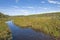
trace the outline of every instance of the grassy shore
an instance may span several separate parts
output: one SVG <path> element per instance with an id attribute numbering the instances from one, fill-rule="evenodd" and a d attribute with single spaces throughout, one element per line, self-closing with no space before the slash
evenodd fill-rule
<path id="1" fill-rule="evenodd" d="M 52 13 L 44 14 L 32 15 L 19 17 L 15 17 L 15 19 L 13 16 L 13 22 L 18 26 L 24 28 L 31 28 L 37 31 L 44 32 L 42 33 L 48 34 L 57 38 L 58 36 L 60 39 L 60 12 L 56 12 L 58 13 Z"/>
<path id="2" fill-rule="evenodd" d="M 0 14 L 0 40 L 12 40 L 12 36 L 11 32 L 8 27 L 6 23 L 5 23 L 8 19 L 8 18 L 4 16 L 3 18 L 3 15 Z"/>
<path id="3" fill-rule="evenodd" d="M 14 23 L 16 25 L 23 28 L 31 28 L 37 31 L 42 32 L 51 36 L 54 36 L 56 39 L 57 40 L 60 38 L 60 12 L 56 12 L 58 13 L 53 13 L 39 14 L 35 15 L 23 16 L 12 16 L 8 17 L 10 16 L 5 16 L 2 14 L 0 14 L 0 39 L 3 40 L 11 40 L 11 32 L 8 27 L 6 23 L 4 23 L 8 20 L 12 20 Z"/>

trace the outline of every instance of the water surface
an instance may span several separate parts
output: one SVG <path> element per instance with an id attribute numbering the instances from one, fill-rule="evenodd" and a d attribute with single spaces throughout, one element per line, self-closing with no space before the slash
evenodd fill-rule
<path id="1" fill-rule="evenodd" d="M 30 28 L 21 28 L 15 25 L 14 24 L 12 21 L 8 21 L 7 23 L 12 33 L 12 35 L 13 39 L 11 40 L 50 40 L 51 39 L 52 40 L 51 37 L 40 32 L 37 32 Z"/>

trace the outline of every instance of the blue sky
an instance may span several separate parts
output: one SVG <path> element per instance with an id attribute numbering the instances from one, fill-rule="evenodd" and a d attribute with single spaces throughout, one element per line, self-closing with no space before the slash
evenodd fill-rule
<path id="1" fill-rule="evenodd" d="M 14 15 L 24 15 L 37 14 L 49 12 L 60 12 L 60 0 L 0 0 L 0 12 L 5 13 L 3 14 Z"/>

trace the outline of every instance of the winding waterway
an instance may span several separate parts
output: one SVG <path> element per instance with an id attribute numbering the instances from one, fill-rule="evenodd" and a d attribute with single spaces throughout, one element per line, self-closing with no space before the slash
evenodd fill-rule
<path id="1" fill-rule="evenodd" d="M 40 32 L 37 32 L 30 28 L 19 28 L 18 26 L 14 25 L 15 24 L 11 21 L 8 21 L 7 23 L 9 27 L 9 29 L 10 29 L 12 33 L 12 38 L 13 36 L 12 40 L 51 40 L 49 39 L 54 40 L 52 39 L 51 38 L 51 37 Z"/>

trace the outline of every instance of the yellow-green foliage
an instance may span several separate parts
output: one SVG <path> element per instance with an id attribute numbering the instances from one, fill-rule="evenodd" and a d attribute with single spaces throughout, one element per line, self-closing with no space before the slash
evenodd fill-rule
<path id="1" fill-rule="evenodd" d="M 10 31 L 7 25 L 4 20 L 0 20 L 0 40 L 11 40 L 11 38 L 12 36 Z"/>
<path id="2" fill-rule="evenodd" d="M 40 15 L 35 15 L 27 16 L 17 17 L 13 18 L 13 22 L 17 25 L 21 27 L 27 28 L 25 27 L 31 28 L 38 31 L 43 32 L 46 34 L 50 34 L 52 36 L 59 37 L 60 35 L 60 13 L 52 13 L 50 14 L 42 14 L 39 16 Z"/>
<path id="3" fill-rule="evenodd" d="M 0 40 L 11 40 L 12 38 L 11 39 L 12 36 L 10 31 L 6 23 L 5 22 L 9 19 L 2 14 L 0 14 Z"/>
<path id="4" fill-rule="evenodd" d="M 0 20 L 0 40 L 11 40 L 11 36 L 12 36 L 10 31 L 6 23 L 4 22 L 6 21 Z"/>

